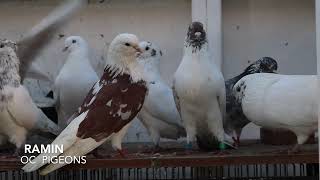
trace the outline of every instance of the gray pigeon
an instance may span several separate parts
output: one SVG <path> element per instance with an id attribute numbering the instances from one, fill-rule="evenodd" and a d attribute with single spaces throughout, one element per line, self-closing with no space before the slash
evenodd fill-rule
<path id="1" fill-rule="evenodd" d="M 259 73 L 274 73 L 276 72 L 278 67 L 277 62 L 272 58 L 268 57 L 264 57 L 251 64 L 239 75 L 226 81 L 225 83 L 226 87 L 226 117 L 224 120 L 224 128 L 226 133 L 232 137 L 234 141 L 234 145 L 238 146 L 240 142 L 240 136 L 243 128 L 250 122 L 244 115 L 242 111 L 241 105 L 236 102 L 235 96 L 232 89 L 235 84 L 243 77 L 250 74 Z"/>

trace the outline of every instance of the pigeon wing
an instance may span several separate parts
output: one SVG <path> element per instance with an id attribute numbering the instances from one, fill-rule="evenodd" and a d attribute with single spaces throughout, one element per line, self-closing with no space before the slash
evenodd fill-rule
<path id="1" fill-rule="evenodd" d="M 71 1 L 68 1 L 57 8 L 46 17 L 38 24 L 33 27 L 22 39 L 17 42 L 18 47 L 18 55 L 21 64 L 20 69 L 21 80 L 23 80 L 27 71 L 31 64 L 35 59 L 38 54 L 53 38 L 53 33 L 57 31 L 61 26 L 67 22 L 73 14 L 86 4 L 86 0 L 75 0 Z"/>
<path id="2" fill-rule="evenodd" d="M 180 118 L 181 116 L 180 102 L 178 94 L 175 89 L 175 79 L 173 82 L 172 91 L 174 99 L 176 106 L 177 109 L 180 115 Z"/>
<path id="3" fill-rule="evenodd" d="M 86 138 L 90 137 L 98 141 L 107 137 L 113 133 L 117 133 L 135 117 L 142 107 L 147 91 L 147 89 L 144 82 L 141 81 L 136 83 L 132 83 L 130 76 L 125 74 L 113 77 L 111 73 L 107 67 L 106 71 L 100 80 L 100 81 L 96 83 L 89 93 L 81 107 L 79 113 L 84 112 L 89 109 L 86 119 L 80 124 L 78 129 L 77 136 L 81 138 Z"/>

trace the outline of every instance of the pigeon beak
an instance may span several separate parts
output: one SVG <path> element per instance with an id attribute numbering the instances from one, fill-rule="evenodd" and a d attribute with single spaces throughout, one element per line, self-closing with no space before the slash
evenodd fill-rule
<path id="1" fill-rule="evenodd" d="M 136 53 L 136 57 L 139 57 L 141 55 L 142 51 L 140 47 L 139 46 L 135 46 L 133 47 L 137 52 Z"/>
<path id="2" fill-rule="evenodd" d="M 138 45 L 137 47 L 133 47 L 135 48 L 137 52 L 142 53 L 142 51 L 140 47 Z"/>
<path id="3" fill-rule="evenodd" d="M 67 46 L 61 50 L 63 51 L 61 52 L 64 52 L 68 50 L 68 46 Z"/>
<path id="4" fill-rule="evenodd" d="M 199 39 L 200 38 L 202 33 L 200 32 L 196 32 L 194 33 L 197 39 Z"/>

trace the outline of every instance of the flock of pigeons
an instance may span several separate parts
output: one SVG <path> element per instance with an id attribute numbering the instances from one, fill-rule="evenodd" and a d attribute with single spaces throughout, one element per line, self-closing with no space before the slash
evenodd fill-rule
<path id="1" fill-rule="evenodd" d="M 133 34 L 120 34 L 114 38 L 109 47 L 105 69 L 100 79 L 90 64 L 88 52 L 89 48 L 85 40 L 78 36 L 71 36 L 66 39 L 64 50 L 68 52 L 68 58 L 56 79 L 54 83 L 54 97 L 60 126 L 56 125 L 42 113 L 32 100 L 22 83 L 30 64 L 37 54 L 50 39 L 50 34 L 60 28 L 69 18 L 73 14 L 83 6 L 85 1 L 78 0 L 58 8 L 30 31 L 25 38 L 17 43 L 7 40 L 0 40 L 0 124 L 0 143 L 8 141 L 16 146 L 17 153 L 25 142 L 28 132 L 36 130 L 58 135 L 51 145 L 63 145 L 65 151 L 61 154 L 53 153 L 44 153 L 35 158 L 32 163 L 26 164 L 22 169 L 27 172 L 35 171 L 45 165 L 40 174 L 47 174 L 67 164 L 51 164 L 47 161 L 43 161 L 43 156 L 82 156 L 92 151 L 107 141 L 111 141 L 112 147 L 125 157 L 121 145 L 122 139 L 134 118 L 139 118 L 151 136 L 156 148 L 159 148 L 160 138 L 177 139 L 181 137 L 186 137 L 186 151 L 192 150 L 192 142 L 196 141 L 200 149 L 224 151 L 228 146 L 238 146 L 242 128 L 251 122 L 266 128 L 281 128 L 290 130 L 297 135 L 297 144 L 291 151 L 297 151 L 299 146 L 305 142 L 309 136 L 316 132 L 318 119 L 317 84 L 317 76 L 307 75 L 281 75 L 275 73 L 278 67 L 275 59 L 264 57 L 258 60 L 245 69 L 243 73 L 225 82 L 221 72 L 210 56 L 208 49 L 207 35 L 201 22 L 194 22 L 189 26 L 184 44 L 184 54 L 181 62 L 174 75 L 172 88 L 161 78 L 159 68 L 162 52 L 154 43 L 141 41 Z M 233 137 L 234 145 L 225 139 L 228 135 Z"/>

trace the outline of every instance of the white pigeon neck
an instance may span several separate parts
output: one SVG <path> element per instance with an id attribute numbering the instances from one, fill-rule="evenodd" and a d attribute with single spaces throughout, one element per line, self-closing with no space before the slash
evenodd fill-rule
<path id="1" fill-rule="evenodd" d="M 129 56 L 131 57 L 126 56 L 122 56 L 118 54 L 120 53 L 111 53 L 109 52 L 107 60 L 107 64 L 109 64 L 112 68 L 112 72 L 114 72 L 115 76 L 119 75 L 120 74 L 126 73 L 130 75 L 133 81 L 133 82 L 137 82 L 141 80 L 145 80 L 144 72 L 143 67 L 141 64 L 139 64 L 135 56 Z"/>
<path id="2" fill-rule="evenodd" d="M 158 59 L 151 58 L 147 58 L 139 61 L 143 66 L 146 73 L 148 74 L 146 78 L 150 81 L 158 80 L 161 79 L 160 70 L 160 63 Z"/>
<path id="3" fill-rule="evenodd" d="M 80 47 L 73 49 L 70 53 L 70 55 L 77 56 L 85 56 L 87 57 L 89 53 L 88 48 L 87 46 L 83 46 L 85 47 Z"/>

